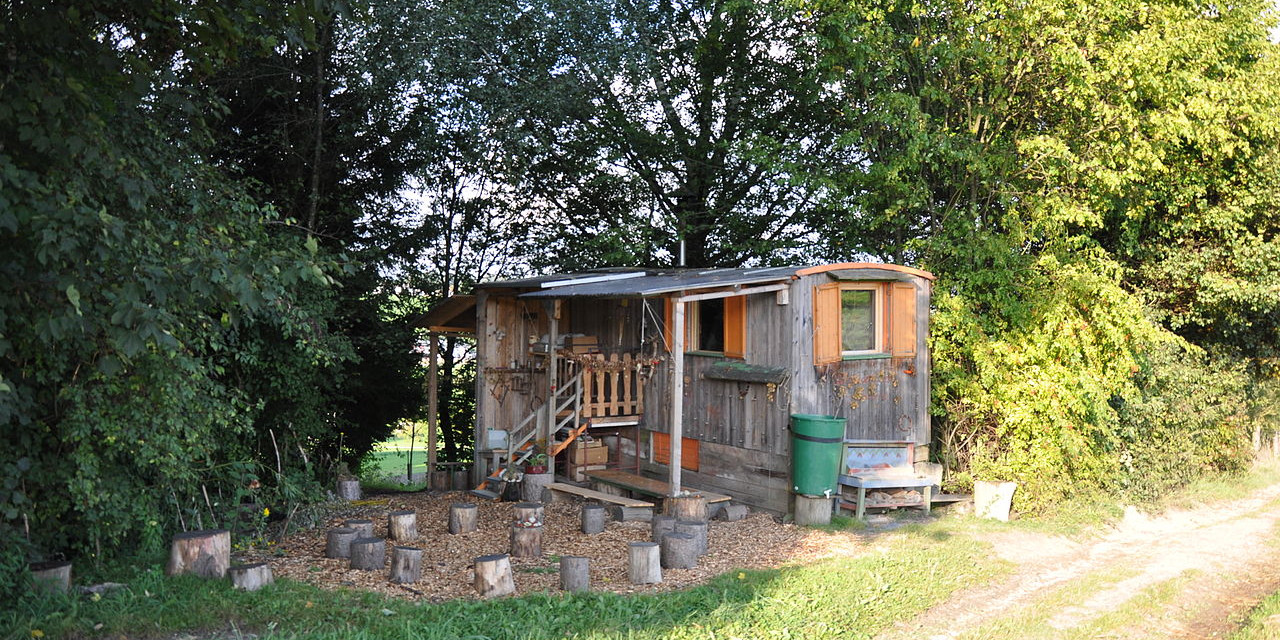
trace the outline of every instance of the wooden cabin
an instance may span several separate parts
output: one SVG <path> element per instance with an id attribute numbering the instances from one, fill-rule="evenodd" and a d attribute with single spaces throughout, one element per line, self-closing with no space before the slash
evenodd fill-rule
<path id="1" fill-rule="evenodd" d="M 928 324 L 932 274 L 889 264 L 845 263 L 812 267 L 655 270 L 610 270 L 485 283 L 476 288 L 474 303 L 477 347 L 476 477 L 480 478 L 523 461 L 534 447 L 551 453 L 554 472 L 575 481 L 601 468 L 621 469 L 685 487 L 724 494 L 753 508 L 784 514 L 790 510 L 790 415 L 827 414 L 847 418 L 846 439 L 913 442 L 918 460 L 926 459 L 930 442 Z"/>

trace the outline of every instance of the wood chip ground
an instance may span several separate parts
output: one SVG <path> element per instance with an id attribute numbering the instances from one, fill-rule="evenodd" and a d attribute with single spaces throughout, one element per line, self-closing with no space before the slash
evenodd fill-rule
<path id="1" fill-rule="evenodd" d="M 253 549 L 237 554 L 237 562 L 269 562 L 276 578 L 292 579 L 328 589 L 353 588 L 377 592 L 396 597 L 435 602 L 478 597 L 473 585 L 473 562 L 476 557 L 509 552 L 513 502 L 490 502 L 462 492 L 398 494 L 353 503 L 333 511 L 327 526 L 295 533 L 271 547 Z M 588 535 L 580 533 L 580 501 L 566 501 L 544 505 L 543 558 L 511 558 L 518 594 L 559 590 L 558 557 L 566 554 L 589 557 L 591 590 L 621 593 L 642 593 L 680 589 L 701 584 L 718 575 L 738 569 L 769 568 L 812 561 L 824 557 L 857 553 L 864 543 L 857 535 L 822 531 L 780 523 L 768 514 L 754 513 L 740 522 L 711 521 L 709 529 L 709 552 L 693 570 L 664 570 L 662 584 L 632 585 L 628 578 L 628 542 L 650 540 L 650 523 L 609 521 L 603 533 Z M 331 559 L 324 557 L 327 530 L 350 518 L 372 518 L 376 535 L 387 537 L 389 512 L 406 509 L 416 510 L 419 540 L 405 543 L 387 543 L 388 566 L 394 544 L 424 549 L 421 581 L 403 586 L 389 581 L 387 569 L 376 571 L 351 570 L 347 559 Z M 449 506 L 456 502 L 470 502 L 478 505 L 478 531 L 454 536 L 447 532 Z"/>

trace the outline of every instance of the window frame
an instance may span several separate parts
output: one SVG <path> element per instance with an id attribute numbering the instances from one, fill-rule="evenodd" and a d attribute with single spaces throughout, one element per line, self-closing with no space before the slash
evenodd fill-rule
<path id="1" fill-rule="evenodd" d="M 838 287 L 838 335 L 840 339 L 840 348 L 839 353 L 842 358 L 855 358 L 884 355 L 888 354 L 888 346 L 886 338 L 887 318 L 885 300 L 886 296 L 884 284 L 876 282 L 841 282 Z M 874 344 L 871 349 L 846 349 L 844 343 L 844 316 L 843 293 L 847 291 L 870 291 L 872 295 L 872 307 Z"/>

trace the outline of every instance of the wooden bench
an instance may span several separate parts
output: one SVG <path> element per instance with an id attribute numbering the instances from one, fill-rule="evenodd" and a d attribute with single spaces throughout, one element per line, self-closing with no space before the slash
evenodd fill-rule
<path id="1" fill-rule="evenodd" d="M 622 496 L 610 494 L 565 483 L 556 482 L 550 484 L 547 488 L 554 492 L 570 494 L 585 498 L 632 508 L 654 508 L 654 503 Z"/>
<path id="2" fill-rule="evenodd" d="M 590 471 L 585 473 L 586 477 L 595 483 L 614 487 L 639 494 L 662 498 L 669 497 L 671 493 L 669 483 L 635 474 L 614 469 Z M 731 496 L 683 487 L 682 490 L 691 494 L 702 495 L 705 499 L 708 505 L 731 501 Z"/>
<path id="3" fill-rule="evenodd" d="M 931 509 L 933 479 L 914 473 L 914 443 L 907 441 L 846 441 L 843 450 L 843 468 L 839 476 L 839 484 L 857 490 L 854 505 L 856 517 L 862 520 L 867 506 L 878 507 L 921 507 L 927 514 Z M 867 495 L 868 489 L 887 489 L 908 490 L 899 494 L 912 497 L 912 499 L 894 497 L 887 492 L 883 492 L 886 498 L 868 503 Z M 841 506 L 847 508 L 847 502 L 842 499 Z"/>

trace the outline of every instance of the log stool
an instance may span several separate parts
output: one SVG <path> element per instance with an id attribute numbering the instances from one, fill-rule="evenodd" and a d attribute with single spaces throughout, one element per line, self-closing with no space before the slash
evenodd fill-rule
<path id="1" fill-rule="evenodd" d="M 717 513 L 717 519 L 729 522 L 742 520 L 746 518 L 749 512 L 748 507 L 740 504 L 730 504 L 725 506 Z"/>
<path id="2" fill-rule="evenodd" d="M 385 542 L 382 538 L 364 537 L 355 539 L 350 545 L 350 568 L 370 571 L 383 569 L 386 565 Z"/>
<path id="3" fill-rule="evenodd" d="M 226 530 L 207 530 L 180 533 L 173 536 L 169 559 L 164 573 L 170 576 L 189 573 L 208 578 L 223 578 L 230 565 L 230 532 Z"/>
<path id="4" fill-rule="evenodd" d="M 542 525 L 530 526 L 522 526 L 516 523 L 511 529 L 510 556 L 515 557 L 532 557 L 536 558 L 542 556 L 542 545 L 543 529 Z"/>
<path id="5" fill-rule="evenodd" d="M 694 535 L 686 533 L 673 533 L 664 534 L 661 544 L 660 555 L 662 568 L 687 569 L 695 568 L 699 554 L 698 549 L 697 539 Z"/>
<path id="6" fill-rule="evenodd" d="M 389 578 L 391 582 L 400 583 L 415 583 L 421 578 L 421 565 L 423 554 L 423 549 L 401 546 L 394 547 Z"/>
<path id="7" fill-rule="evenodd" d="M 403 510 L 399 511 L 394 511 L 389 514 L 388 524 L 389 538 L 394 541 L 401 542 L 416 540 L 418 537 L 416 526 L 416 512 L 412 510 Z"/>
<path id="8" fill-rule="evenodd" d="M 477 518 L 478 510 L 476 505 L 472 503 L 453 503 L 450 508 L 448 529 L 451 534 L 471 533 L 477 530 Z"/>
<path id="9" fill-rule="evenodd" d="M 698 551 L 698 555 L 705 555 L 708 551 L 708 523 L 704 521 L 676 521 L 674 529 L 675 533 L 684 533 L 692 535 L 695 539 Z"/>
<path id="10" fill-rule="evenodd" d="M 474 584 L 477 591 L 482 597 L 489 598 L 509 595 L 515 592 L 515 587 L 509 557 L 505 554 L 497 554 L 477 557 L 474 562 L 475 579 Z"/>
<path id="11" fill-rule="evenodd" d="M 374 537 L 373 528 L 374 524 L 372 520 L 368 519 L 349 519 L 344 522 L 344 527 L 355 529 L 358 533 L 358 537 L 363 538 Z"/>
<path id="12" fill-rule="evenodd" d="M 71 587 L 72 563 L 67 561 L 51 561 L 49 562 L 33 563 L 29 565 L 32 581 L 32 586 L 37 590 L 43 590 L 55 593 L 66 593 Z"/>
<path id="13" fill-rule="evenodd" d="M 234 588 L 249 591 L 255 591 L 274 582 L 272 570 L 267 563 L 254 563 L 250 564 L 232 566 L 227 570 Z"/>
<path id="14" fill-rule="evenodd" d="M 662 579 L 661 574 L 660 548 L 658 543 L 650 542 L 630 542 L 629 547 L 629 579 L 634 584 L 645 584 L 660 583 Z"/>
<path id="15" fill-rule="evenodd" d="M 560 562 L 560 581 L 561 589 L 565 591 L 584 591 L 589 590 L 589 558 L 580 556 L 562 556 Z"/>
<path id="16" fill-rule="evenodd" d="M 544 509 L 542 503 L 532 502 L 522 502 L 514 505 L 513 512 L 514 520 L 517 525 L 532 526 L 536 525 L 540 526 L 543 522 Z"/>
<path id="17" fill-rule="evenodd" d="M 664 515 L 662 516 L 655 516 L 651 521 L 651 538 L 653 542 L 661 543 L 663 535 L 674 532 L 676 518 Z"/>
<path id="18" fill-rule="evenodd" d="M 327 541 L 325 555 L 328 558 L 350 558 L 350 548 L 352 541 L 359 537 L 359 533 L 355 528 L 338 528 L 330 529 L 327 534 Z"/>
<path id="19" fill-rule="evenodd" d="M 705 497 L 700 494 L 668 497 L 664 501 L 664 514 L 672 516 L 678 520 L 699 521 L 704 521 L 708 519 Z"/>
<path id="20" fill-rule="evenodd" d="M 343 500 L 350 501 L 361 500 L 361 487 L 358 479 L 338 479 L 336 485 L 337 495 Z"/>
<path id="21" fill-rule="evenodd" d="M 596 534 L 605 531 L 606 515 L 606 511 L 603 505 L 595 504 L 587 504 L 582 506 L 581 515 L 581 531 L 585 534 Z"/>

